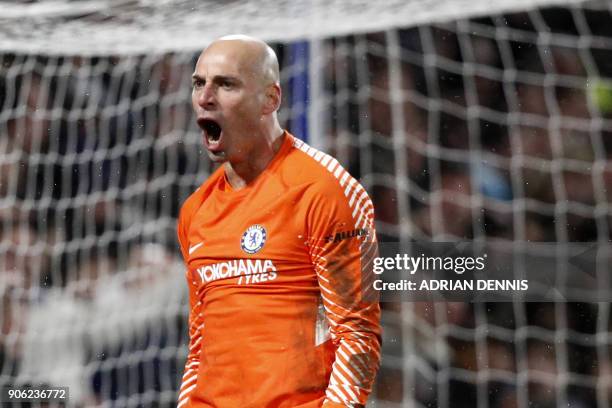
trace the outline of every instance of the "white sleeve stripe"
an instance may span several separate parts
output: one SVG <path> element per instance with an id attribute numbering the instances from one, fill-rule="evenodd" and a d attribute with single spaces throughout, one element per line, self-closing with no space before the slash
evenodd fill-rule
<path id="1" fill-rule="evenodd" d="M 347 186 L 345 189 L 344 194 L 347 198 L 348 197 L 350 192 L 352 188 L 356 182 L 356 180 L 352 177 L 351 177 Z"/>
<path id="2" fill-rule="evenodd" d="M 355 198 L 357 194 L 362 194 L 366 193 L 365 189 L 359 184 L 358 183 L 355 187 L 355 190 L 353 195 L 353 199 Z M 349 202 L 350 207 L 353 208 L 354 201 L 353 200 Z"/>
<path id="3" fill-rule="evenodd" d="M 323 406 L 325 406 L 325 403 L 329 401 L 331 401 L 337 403 L 341 403 L 341 401 L 335 396 L 331 397 L 330 394 L 326 393 L 326 397 L 323 403 Z"/>
<path id="4" fill-rule="evenodd" d="M 326 297 L 321 291 L 320 295 L 323 301 L 323 304 L 326 310 L 328 309 L 328 306 L 333 305 L 333 302 L 332 302 L 326 298 Z"/>
<path id="5" fill-rule="evenodd" d="M 363 379 L 366 379 L 371 368 L 367 356 L 371 356 L 371 354 L 360 350 L 358 353 L 352 350 L 345 341 L 342 346 L 350 351 L 350 358 L 346 360 L 348 365 L 349 363 L 350 368 L 356 370 L 361 375 Z"/>
<path id="6" fill-rule="evenodd" d="M 347 178 L 350 176 L 348 172 L 344 172 L 344 173 L 341 179 L 340 180 L 340 186 L 343 187 L 346 182 Z"/>
<path id="7" fill-rule="evenodd" d="M 373 211 L 371 208 L 365 215 L 364 219 L 361 222 L 356 228 L 372 228 L 371 223 L 371 222 L 373 215 Z M 370 238 L 373 242 L 374 238 L 374 237 Z"/>
<path id="8" fill-rule="evenodd" d="M 350 314 L 351 312 L 347 309 L 335 303 L 331 300 L 326 297 L 321 292 L 321 296 L 324 301 L 324 306 L 329 306 L 333 308 L 336 308 L 345 313 Z M 321 288 L 324 288 L 324 286 L 320 285 Z M 329 292 L 329 288 L 325 290 Z"/>
<path id="9" fill-rule="evenodd" d="M 336 316 L 337 316 L 338 319 L 341 319 L 343 317 L 335 313 L 330 309 L 326 303 L 324 296 L 321 293 L 321 297 L 323 300 L 323 305 L 326 312 L 331 315 Z M 337 324 L 335 319 L 332 318 L 332 316 L 329 316 L 328 318 L 334 325 Z"/>
<path id="10" fill-rule="evenodd" d="M 361 204 L 360 209 L 361 212 L 367 213 L 368 211 L 373 209 L 373 204 L 367 193 L 363 192 L 365 193 L 365 201 Z"/>
<path id="11" fill-rule="evenodd" d="M 351 345 L 356 347 L 359 349 L 358 352 L 366 354 L 370 348 L 366 346 L 366 348 L 364 348 L 362 344 L 359 342 L 353 342 L 355 343 Z M 350 346 L 347 344 L 344 345 L 348 346 L 350 350 Z"/>
<path id="12" fill-rule="evenodd" d="M 194 320 L 194 325 L 193 323 L 190 327 L 190 335 L 194 335 L 194 333 L 202 334 L 201 333 L 201 331 L 204 325 L 203 323 L 196 327 L 194 327 L 195 322 Z"/>
<path id="13" fill-rule="evenodd" d="M 197 322 L 198 324 L 199 316 L 195 316 L 190 324 L 190 329 L 194 331 L 199 330 L 201 330 L 203 327 L 203 323 L 200 323 L 200 324 L 196 326 Z M 196 307 L 194 306 L 191 311 L 192 315 L 196 312 L 195 311 Z"/>
<path id="14" fill-rule="evenodd" d="M 332 387 L 329 387 L 326 392 L 326 397 L 336 403 L 341 404 L 346 402 L 341 398 L 341 397 L 337 395 L 335 390 L 332 389 Z"/>
<path id="15" fill-rule="evenodd" d="M 368 205 L 364 208 L 367 208 L 367 211 L 365 212 L 366 222 L 364 226 L 365 227 L 369 226 L 372 227 L 371 222 L 374 214 L 374 210 L 373 205 L 371 202 L 368 202 Z M 367 221 L 371 221 L 370 222 L 368 225 Z"/>
<path id="16" fill-rule="evenodd" d="M 323 305 L 325 310 L 327 314 L 327 318 L 330 325 L 335 326 L 337 325 L 337 321 L 332 317 L 335 316 L 339 319 L 343 318 L 341 316 L 336 314 L 327 307 L 324 301 Z"/>
<path id="17" fill-rule="evenodd" d="M 323 300 L 327 302 L 331 305 L 347 313 L 351 313 L 352 312 L 348 309 L 337 304 L 330 298 L 324 297 L 322 292 L 321 295 L 323 296 Z M 335 296 L 335 292 L 331 289 L 327 287 L 324 283 L 320 282 L 319 281 L 319 285 L 321 289 L 328 293 Z"/>
<path id="18" fill-rule="evenodd" d="M 318 278 L 324 281 L 329 284 L 330 282 L 326 277 L 320 274 L 319 273 Z"/>
<path id="19" fill-rule="evenodd" d="M 365 213 L 364 216 L 363 220 L 361 222 L 359 227 L 356 228 L 368 228 L 373 229 L 372 225 L 373 211 L 371 209 Z M 374 234 L 370 239 L 370 242 L 374 242 L 375 238 Z"/>
<path id="20" fill-rule="evenodd" d="M 315 154 L 316 154 L 317 150 L 309 146 L 308 145 L 307 153 L 309 156 L 314 158 Z"/>
<path id="21" fill-rule="evenodd" d="M 324 305 L 327 310 L 329 305 L 329 307 L 334 307 L 345 313 L 350 313 L 350 311 L 345 308 L 338 305 L 332 301 L 328 299 L 321 293 L 321 296 L 324 301 Z"/>
<path id="22" fill-rule="evenodd" d="M 359 196 L 359 201 L 358 199 L 354 206 L 352 206 L 354 209 L 361 208 L 361 207 L 366 205 L 369 200 L 366 198 L 368 198 L 368 194 L 363 188 L 359 188 L 355 190 L 357 190 L 361 193 Z M 363 204 L 363 200 L 366 200 L 366 204 Z"/>
<path id="23" fill-rule="evenodd" d="M 196 387 L 197 383 L 196 383 L 187 388 L 179 394 L 179 401 L 186 397 L 188 397 L 188 394 Z"/>
<path id="24" fill-rule="evenodd" d="M 359 381 L 355 376 L 353 372 L 349 369 L 341 359 L 336 358 L 334 365 L 334 369 L 338 371 L 339 376 L 344 379 L 343 383 L 349 385 L 358 383 Z M 354 395 L 355 399 L 359 399 L 357 395 Z M 347 377 L 351 379 L 349 381 Z"/>
<path id="25" fill-rule="evenodd" d="M 331 377 L 334 378 L 336 375 L 340 380 L 339 382 L 335 379 L 334 389 L 338 391 L 343 391 L 342 393 L 346 398 L 345 399 L 349 401 L 358 401 L 358 396 L 349 388 L 343 385 L 350 384 L 346 379 L 340 372 L 335 362 L 332 369 L 332 373 Z"/>
<path id="26" fill-rule="evenodd" d="M 328 322 L 331 328 L 332 327 L 334 328 L 339 325 L 338 324 L 335 319 L 331 316 L 329 316 L 329 315 L 334 313 L 326 309 L 327 314 L 328 312 Z M 341 316 L 335 315 L 339 318 Z"/>
<path id="27" fill-rule="evenodd" d="M 324 306 L 324 308 L 328 315 L 327 317 L 329 322 L 330 326 L 337 326 L 337 324 L 336 320 L 332 318 L 333 317 L 329 315 L 334 315 L 338 317 L 339 318 L 341 318 L 341 316 L 337 315 Z"/>
<path id="28" fill-rule="evenodd" d="M 324 156 L 320 163 L 322 164 L 320 165 L 326 166 L 332 158 L 332 157 L 326 154 L 324 154 Z"/>
<path id="29" fill-rule="evenodd" d="M 359 349 L 358 351 L 363 354 L 366 354 L 369 352 L 364 349 L 364 348 L 360 342 L 354 342 L 353 346 L 354 345 L 355 346 Z M 369 351 L 370 352 L 374 351 L 369 348 L 370 347 L 365 347 L 370 350 Z"/>
<path id="30" fill-rule="evenodd" d="M 352 397 L 352 402 L 358 403 L 359 402 L 359 398 L 357 393 L 355 391 L 350 384 L 343 384 L 339 386 L 348 394 Z"/>
<path id="31" fill-rule="evenodd" d="M 353 217 L 354 219 L 358 211 L 363 213 L 364 209 L 368 206 L 369 201 L 367 193 L 363 191 L 359 198 L 359 199 L 355 205 L 353 212 Z"/>
<path id="32" fill-rule="evenodd" d="M 366 344 L 365 343 L 362 339 L 363 338 L 356 338 L 354 339 L 356 344 L 360 344 L 364 347 L 371 351 L 375 351 L 377 350 L 373 349 Z M 378 351 L 377 354 L 378 356 Z M 361 337 L 360 335 L 359 337 Z"/>
<path id="33" fill-rule="evenodd" d="M 367 199 L 367 197 L 368 197 L 366 192 L 362 190 L 362 192 L 358 200 L 353 208 L 354 208 L 352 215 L 354 219 L 356 215 L 358 211 L 359 211 L 363 208 L 362 206 L 363 201 Z"/>
<path id="34" fill-rule="evenodd" d="M 186 371 L 185 372 L 182 378 L 183 378 L 183 382 L 185 378 L 186 377 L 189 375 L 191 375 L 189 374 L 195 371 L 193 369 L 189 369 Z"/>
<path id="35" fill-rule="evenodd" d="M 340 385 L 338 381 L 334 379 L 334 373 L 332 373 L 332 375 L 330 379 L 330 385 L 328 389 L 332 391 L 342 402 L 340 402 L 346 405 L 350 404 L 349 396 L 345 394 L 339 385 Z"/>
<path id="36" fill-rule="evenodd" d="M 344 193 L 347 198 L 351 196 L 348 203 L 350 208 L 353 209 L 353 218 L 354 220 L 358 212 L 363 209 L 359 208 L 359 204 L 363 199 L 367 197 L 367 193 L 361 184 L 360 184 L 344 169 L 336 159 L 329 155 L 312 147 L 298 139 L 294 138 L 294 145 L 314 159 L 318 163 L 319 163 L 335 176 L 339 181 L 340 187 L 343 187 L 348 180 Z M 355 200 L 359 196 L 358 204 L 354 207 Z M 355 224 L 356 228 L 360 228 L 361 219 L 360 222 Z M 370 199 L 366 201 L 370 204 Z M 368 203 L 364 206 L 367 207 Z M 354 192 L 351 194 L 351 190 Z"/>
<path id="37" fill-rule="evenodd" d="M 360 184 L 358 184 L 358 188 L 362 191 L 366 191 L 364 187 Z"/>
<path id="38" fill-rule="evenodd" d="M 189 400 L 189 398 L 185 398 L 185 399 L 179 402 L 177 406 L 177 408 L 179 408 L 186 404 Z"/>
<path id="39" fill-rule="evenodd" d="M 360 211 L 359 214 L 359 218 L 358 216 L 357 220 L 355 224 L 355 227 L 359 229 L 360 227 L 361 229 L 361 225 L 363 217 L 364 216 L 363 211 Z"/>
<path id="40" fill-rule="evenodd" d="M 335 386 L 331 386 L 336 395 L 339 395 L 342 400 L 342 404 L 343 404 L 349 407 L 353 406 L 352 402 L 358 402 L 355 400 L 353 400 L 352 396 L 347 393 L 345 388 L 340 385 L 341 384 L 336 384 Z"/>
<path id="41" fill-rule="evenodd" d="M 369 196 L 365 190 L 363 189 L 362 188 L 363 194 L 363 202 L 360 202 L 359 206 L 361 211 L 362 211 L 370 206 L 373 206 L 372 202 Z"/>
<path id="42" fill-rule="evenodd" d="M 181 390 L 187 386 L 187 385 L 192 383 L 197 380 L 197 373 L 194 373 L 188 378 L 184 380 L 183 381 L 180 388 Z M 180 395 L 179 398 L 180 400 Z M 183 392 L 185 392 L 184 390 Z"/>
<path id="43" fill-rule="evenodd" d="M 368 339 L 368 336 L 367 336 L 356 331 L 356 329 L 347 325 L 343 323 L 341 323 L 335 322 L 337 326 L 342 327 L 344 328 L 354 336 L 356 336 L 351 340 L 356 341 L 363 341 L 360 339 Z"/>
<path id="44" fill-rule="evenodd" d="M 368 225 L 368 218 L 369 220 L 371 214 L 373 214 L 373 208 L 370 200 L 368 199 L 364 205 L 362 207 L 360 211 L 360 215 L 357 220 L 355 224 L 356 228 L 367 227 Z M 364 217 L 365 215 L 365 217 L 362 222 L 362 217 Z"/>
<path id="45" fill-rule="evenodd" d="M 323 305 L 325 310 L 329 313 L 336 317 L 337 318 L 333 318 L 331 315 L 330 318 L 335 323 L 340 320 L 343 319 L 343 316 L 337 313 L 332 310 L 336 306 L 340 313 L 345 312 L 345 309 L 339 307 L 332 302 L 326 299 L 321 292 L 321 297 L 323 301 Z"/>
<path id="46" fill-rule="evenodd" d="M 320 288 L 324 290 L 326 292 L 332 295 L 334 295 L 334 292 L 329 289 L 324 286 L 326 285 L 319 284 Z"/>
<path id="47" fill-rule="evenodd" d="M 352 402 L 358 403 L 359 402 L 359 398 L 357 393 L 355 393 L 355 392 L 349 384 L 339 384 L 338 387 L 340 389 L 347 395 L 349 396 L 349 400 Z"/>
<path id="48" fill-rule="evenodd" d="M 344 348 L 347 350 L 342 350 L 346 353 L 352 357 L 353 356 L 357 356 L 359 353 L 352 349 L 348 343 L 349 342 L 344 342 L 340 345 L 339 350 L 339 351 Z M 345 356 L 348 363 L 349 357 L 347 356 Z"/>
<path id="49" fill-rule="evenodd" d="M 359 215 L 357 218 L 357 220 L 355 223 L 355 227 L 357 228 L 361 228 L 361 226 L 364 220 L 365 220 L 364 216 L 364 212 L 360 210 Z"/>
<path id="50" fill-rule="evenodd" d="M 367 378 L 366 373 L 363 371 L 366 367 L 362 358 L 361 358 L 356 354 L 353 353 L 351 356 L 347 355 L 345 351 L 339 346 L 338 353 L 346 360 L 347 368 L 352 372 L 356 371 L 358 375 L 362 378 Z"/>
<path id="51" fill-rule="evenodd" d="M 329 172 L 333 172 L 337 165 L 339 165 L 339 162 L 334 158 L 332 158 L 332 159 L 327 167 L 327 168 Z"/>
<path id="52" fill-rule="evenodd" d="M 197 331 L 199 332 L 203 329 L 204 325 L 204 323 L 199 324 L 197 327 L 194 327 L 196 322 L 194 321 L 191 327 L 193 330 L 193 331 Z"/>
<path id="53" fill-rule="evenodd" d="M 349 200 L 348 204 L 350 208 L 353 208 L 354 201 L 359 191 L 360 191 L 358 187 L 354 188 L 354 189 L 350 199 Z"/>
<path id="54" fill-rule="evenodd" d="M 346 313 L 343 315 L 337 313 L 332 310 L 333 306 L 326 304 L 325 299 L 322 300 L 324 300 L 323 304 L 325 311 L 329 313 L 330 314 L 329 318 L 334 324 L 335 325 L 340 325 L 344 327 L 346 327 L 352 330 L 353 329 L 339 322 L 345 319 Z M 337 309 L 341 309 L 340 313 L 341 312 L 346 310 L 336 305 Z"/>
<path id="55" fill-rule="evenodd" d="M 202 333 L 199 329 L 192 337 L 191 340 L 191 344 L 194 345 L 198 342 L 203 338 Z"/>
<path id="56" fill-rule="evenodd" d="M 189 350 L 190 352 L 197 347 L 202 339 L 202 336 L 200 335 L 197 339 L 189 348 Z"/>

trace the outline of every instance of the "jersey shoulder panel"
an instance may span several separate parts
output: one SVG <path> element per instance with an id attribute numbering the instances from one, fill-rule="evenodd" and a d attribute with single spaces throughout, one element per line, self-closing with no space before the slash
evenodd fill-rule
<path id="1" fill-rule="evenodd" d="M 292 169 L 299 169 L 293 173 L 298 180 L 295 181 L 310 184 L 310 193 L 332 199 L 349 202 L 352 194 L 360 193 L 365 193 L 365 191 L 358 181 L 350 175 L 348 171 L 332 156 L 310 146 L 301 140 L 294 138 L 294 149 L 288 159 L 288 165 Z"/>

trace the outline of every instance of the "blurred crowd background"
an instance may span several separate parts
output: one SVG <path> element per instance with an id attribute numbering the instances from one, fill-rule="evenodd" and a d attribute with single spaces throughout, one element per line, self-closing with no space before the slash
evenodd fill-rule
<path id="1" fill-rule="evenodd" d="M 41 383 L 70 386 L 71 400 L 78 405 L 173 407 L 186 353 L 187 291 L 174 231 L 179 206 L 213 169 L 202 149 L 190 108 L 190 77 L 198 54 L 82 57 L 12 54 L 0 54 L 0 386 Z M 608 8 L 552 8 L 321 40 L 315 59 L 321 64 L 318 125 L 320 147 L 333 155 L 367 188 L 374 202 L 380 241 L 433 240 L 473 240 L 485 242 L 610 242 L 612 230 L 612 88 L 612 16 Z M 610 305 L 600 303 L 502 303 L 486 304 L 416 302 L 383 304 L 384 358 L 374 394 L 377 406 L 474 407 L 588 407 L 612 405 L 612 345 Z M 281 60 L 284 97 L 281 118 L 287 129 L 304 138 L 306 107 L 298 98 L 299 81 L 306 81 L 309 67 L 303 44 L 273 44 Z"/>

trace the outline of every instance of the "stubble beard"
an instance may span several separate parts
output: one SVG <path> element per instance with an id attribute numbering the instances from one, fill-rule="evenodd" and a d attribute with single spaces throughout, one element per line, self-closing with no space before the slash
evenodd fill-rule
<path id="1" fill-rule="evenodd" d="M 215 163 L 223 163 L 227 161 L 226 153 L 224 151 L 218 152 L 212 152 L 207 150 L 207 154 L 210 160 Z"/>

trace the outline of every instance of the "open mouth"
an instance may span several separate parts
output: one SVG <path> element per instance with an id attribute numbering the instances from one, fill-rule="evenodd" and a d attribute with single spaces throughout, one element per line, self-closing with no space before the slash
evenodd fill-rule
<path id="1" fill-rule="evenodd" d="M 221 132 L 222 130 L 220 125 L 215 121 L 211 119 L 202 119 L 198 120 L 198 124 L 205 134 L 208 143 L 214 143 L 218 142 L 221 136 Z"/>

